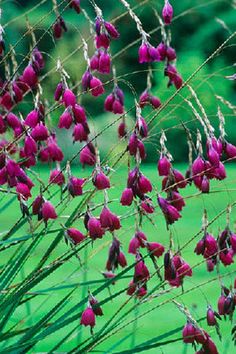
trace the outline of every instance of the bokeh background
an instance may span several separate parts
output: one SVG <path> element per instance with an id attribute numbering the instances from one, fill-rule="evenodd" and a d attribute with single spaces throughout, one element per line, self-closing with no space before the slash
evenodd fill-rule
<path id="1" fill-rule="evenodd" d="M 59 80 L 59 74 L 55 72 L 56 59 L 60 57 L 66 70 L 71 77 L 71 84 L 79 84 L 86 65 L 81 47 L 81 35 L 87 40 L 90 54 L 94 53 L 94 46 L 90 34 L 90 25 L 83 14 L 78 15 L 73 11 L 64 11 L 62 15 L 68 27 L 68 32 L 64 34 L 63 39 L 55 43 L 50 27 L 55 20 L 55 15 L 52 11 L 52 1 L 46 1 L 31 12 L 33 6 L 39 4 L 38 1 L 18 1 L 3 1 L 3 23 L 22 15 L 18 19 L 8 25 L 5 29 L 7 42 L 14 44 L 22 37 L 26 30 L 25 13 L 29 19 L 30 23 L 35 26 L 35 35 L 40 41 L 39 48 L 45 53 L 46 65 L 43 75 L 51 71 L 42 82 L 43 92 L 49 103 L 53 101 L 53 92 Z M 182 0 L 173 2 L 176 17 L 171 26 L 172 41 L 171 45 L 176 49 L 178 58 L 177 67 L 185 80 L 209 57 L 235 29 L 235 6 L 233 1 Z M 103 10 L 105 18 L 109 20 L 117 19 L 116 24 L 121 34 L 120 39 L 111 43 L 111 53 L 114 57 L 113 62 L 120 78 L 119 84 L 125 93 L 125 105 L 127 110 L 133 106 L 134 101 L 146 87 L 146 78 L 148 65 L 138 65 L 137 54 L 140 43 L 140 37 L 135 24 L 127 13 L 124 17 L 124 7 L 119 1 L 101 0 L 96 2 Z M 229 82 L 225 77 L 234 73 L 235 53 L 235 42 L 231 41 L 228 45 L 195 76 L 191 83 L 196 90 L 204 107 L 214 126 L 218 124 L 216 117 L 217 106 L 219 102 L 214 95 L 219 95 L 233 103 L 236 97 L 236 81 Z M 154 121 L 152 131 L 154 137 L 147 143 L 148 155 L 146 162 L 155 161 L 158 147 L 157 135 L 163 127 L 165 129 L 193 119 L 188 125 L 191 130 L 197 127 L 191 111 L 179 94 L 164 111 Z M 152 31 L 151 43 L 156 46 L 161 40 L 161 36 L 156 12 L 161 13 L 163 1 L 153 1 L 129 0 L 130 5 L 138 7 L 134 10 L 142 21 L 144 29 L 148 32 Z M 114 119 L 114 115 L 104 112 L 103 104 L 106 94 L 96 99 L 96 105 L 90 95 L 80 95 L 80 100 L 87 110 L 91 124 L 97 132 Z M 174 88 L 167 89 L 167 80 L 163 74 L 163 63 L 153 63 L 153 94 L 158 95 L 163 103 L 175 92 Z M 182 127 L 171 129 L 168 133 L 168 148 L 174 152 L 175 161 L 185 161 L 187 154 L 187 144 L 176 144 L 176 141 L 185 140 L 185 133 Z M 100 149 L 102 156 L 106 154 L 115 137 L 117 125 L 106 132 L 106 139 L 101 138 Z M 27 35 L 16 47 L 17 58 L 19 62 L 26 56 L 30 48 L 31 36 Z M 72 132 L 60 132 L 60 136 L 67 158 L 78 148 L 73 146 L 70 137 Z M 226 125 L 231 139 L 236 140 L 236 122 L 232 116 L 226 119 Z M 93 22 L 95 15 L 94 11 L 89 1 L 82 1 L 82 5 Z M 57 110 L 51 114 L 54 125 L 56 127 L 61 111 Z M 32 107 L 25 104 L 20 110 L 26 114 Z M 107 95 L 112 89 L 112 83 L 106 85 Z M 151 109 L 145 108 L 144 115 L 151 114 Z M 127 118 L 132 123 L 135 111 Z M 232 112 L 224 107 L 226 116 Z M 106 82 L 112 78 L 106 76 L 102 81 Z M 187 93 L 183 89 L 182 94 L 186 97 Z M 63 11 L 65 3 L 59 8 Z M 80 85 L 77 92 L 80 94 Z M 171 110 L 175 106 L 174 112 Z"/>

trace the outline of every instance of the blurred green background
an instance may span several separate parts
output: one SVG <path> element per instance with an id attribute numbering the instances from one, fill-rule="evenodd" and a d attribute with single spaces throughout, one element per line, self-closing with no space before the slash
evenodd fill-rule
<path id="1" fill-rule="evenodd" d="M 36 37 L 39 42 L 39 47 L 45 54 L 46 66 L 42 75 L 43 96 L 49 101 L 49 106 L 53 101 L 53 92 L 59 80 L 59 74 L 55 72 L 55 67 L 58 56 L 64 61 L 64 67 L 71 77 L 70 85 L 79 84 L 86 65 L 81 48 L 81 34 L 88 42 L 90 56 L 94 51 L 94 45 L 90 35 L 90 26 L 83 13 L 79 15 L 70 9 L 63 10 L 68 1 L 58 1 L 60 11 L 68 27 L 68 32 L 64 34 L 63 38 L 55 43 L 50 28 L 55 19 L 51 1 L 22 1 L 2 1 L 3 10 L 2 23 L 10 21 L 5 29 L 6 35 L 6 42 L 13 44 L 20 40 L 15 49 L 17 54 L 18 63 L 29 52 L 31 36 L 22 37 L 26 29 L 25 13 L 35 28 Z M 232 1 L 184 0 L 180 1 L 172 1 L 176 18 L 171 26 L 172 46 L 176 48 L 178 60 L 177 67 L 185 80 L 192 74 L 213 51 L 217 49 L 235 28 L 235 21 L 236 11 Z M 117 74 L 120 78 L 119 84 L 125 93 L 125 106 L 127 110 L 134 105 L 134 101 L 146 87 L 146 78 L 148 65 L 138 65 L 137 54 L 140 43 L 140 37 L 135 24 L 128 14 L 121 16 L 124 12 L 124 7 L 119 1 L 107 0 L 101 0 L 96 2 L 102 9 L 106 20 L 112 20 L 118 18 L 115 22 L 117 27 L 121 34 L 120 39 L 111 43 L 111 53 L 114 57 L 113 63 L 116 67 Z M 234 74 L 235 69 L 233 65 L 235 61 L 235 40 L 231 40 L 228 45 L 195 76 L 191 82 L 214 126 L 218 125 L 216 117 L 217 106 L 219 102 L 214 95 L 219 95 L 235 104 L 236 100 L 236 82 L 227 80 L 225 76 Z M 168 139 L 168 146 L 176 161 L 186 161 L 187 151 L 185 133 L 181 125 L 174 127 L 182 122 L 193 121 L 187 124 L 190 129 L 196 130 L 197 125 L 190 108 L 183 102 L 183 98 L 190 94 L 185 88 L 154 120 L 152 127 L 152 135 L 147 143 L 148 157 L 146 162 L 155 161 L 158 148 L 158 134 L 162 128 L 171 128 L 167 135 Z M 163 1 L 152 1 L 130 0 L 131 6 L 136 6 L 135 11 L 140 18 L 146 31 L 153 31 L 150 42 L 155 46 L 162 40 L 156 12 L 161 13 Z M 117 117 L 109 113 L 104 112 L 103 103 L 106 96 L 105 94 L 95 100 L 88 95 L 79 96 L 82 103 L 86 108 L 90 124 L 97 133 L 107 124 Z M 160 97 L 163 104 L 175 91 L 174 87 L 167 89 L 167 79 L 163 76 L 164 63 L 156 63 L 152 65 L 153 71 L 153 84 L 152 93 Z M 114 141 L 117 125 L 113 125 L 106 133 L 106 139 L 100 138 L 98 142 L 102 157 L 106 153 Z M 71 132 L 60 131 L 58 141 L 62 142 L 67 158 L 78 149 L 78 145 L 73 147 L 70 138 Z M 231 112 L 223 105 L 222 109 L 226 116 L 226 126 L 231 140 L 236 141 L 236 122 Z M 81 5 L 86 11 L 91 20 L 96 17 L 90 1 L 81 0 Z M 50 115 L 56 127 L 61 111 L 57 109 Z M 20 109 L 23 115 L 27 114 L 33 105 L 24 104 Z M 143 114 L 148 120 L 153 114 L 151 109 L 148 107 L 143 110 Z M 131 128 L 135 112 L 131 112 L 128 118 Z M 113 84 L 106 84 L 106 95 L 111 92 Z M 103 82 L 109 81 L 109 76 L 102 77 Z M 175 144 L 178 140 L 183 140 L 183 144 Z M 80 85 L 76 90 L 80 94 Z M 32 11 L 34 5 L 38 6 Z"/>

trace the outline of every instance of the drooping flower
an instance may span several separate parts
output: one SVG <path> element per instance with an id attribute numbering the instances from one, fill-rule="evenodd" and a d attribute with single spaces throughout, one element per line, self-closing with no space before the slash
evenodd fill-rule
<path id="1" fill-rule="evenodd" d="M 72 228 L 68 228 L 65 232 L 67 237 L 72 241 L 72 243 L 76 245 L 77 244 L 81 243 L 85 238 L 85 237 L 78 229 Z"/>
<path id="2" fill-rule="evenodd" d="M 147 248 L 152 255 L 156 257 L 161 257 L 165 250 L 165 247 L 159 243 L 155 242 L 147 242 Z"/>
<path id="3" fill-rule="evenodd" d="M 31 133 L 32 138 L 36 141 L 43 141 L 48 139 L 49 133 L 47 127 L 42 123 L 38 123 L 33 129 Z"/>
<path id="4" fill-rule="evenodd" d="M 159 196 L 158 199 L 158 203 L 165 217 L 167 224 L 171 224 L 178 220 L 181 216 L 176 208 L 172 205 L 171 205 L 169 201 Z"/>
<path id="5" fill-rule="evenodd" d="M 135 255 L 137 254 L 137 250 L 141 247 L 145 247 L 147 239 L 146 235 L 142 232 L 141 231 L 137 231 L 131 240 L 130 240 L 128 252 Z"/>
<path id="6" fill-rule="evenodd" d="M 53 184 L 58 184 L 56 185 L 62 186 L 65 182 L 65 177 L 62 172 L 63 171 L 61 171 L 57 169 L 50 171 L 50 173 L 49 182 Z"/>
<path id="7" fill-rule="evenodd" d="M 172 21 L 173 15 L 173 8 L 169 1 L 167 0 L 165 0 L 165 4 L 162 11 L 162 16 L 166 25 L 170 25 Z"/>
<path id="8" fill-rule="evenodd" d="M 106 265 L 106 269 L 109 271 L 113 271 L 118 268 L 119 264 L 122 267 L 126 267 L 127 263 L 124 253 L 121 251 L 120 246 L 120 242 L 115 236 L 112 241 L 112 243 L 109 249 L 108 258 Z"/>
<path id="9" fill-rule="evenodd" d="M 86 165 L 92 166 L 94 165 L 96 161 L 95 150 L 94 145 L 93 147 L 92 143 L 89 143 L 81 150 L 80 155 L 80 161 L 83 166 Z"/>
<path id="10" fill-rule="evenodd" d="M 74 93 L 68 88 L 67 87 L 64 91 L 62 98 L 62 101 L 66 108 L 72 106 L 70 107 L 74 107 L 76 103 L 76 97 Z"/>
<path id="11" fill-rule="evenodd" d="M 207 313 L 207 324 L 210 326 L 215 326 L 217 323 L 216 316 L 219 319 L 221 319 L 219 315 L 215 310 L 214 312 L 211 306 L 208 306 Z"/>
<path id="12" fill-rule="evenodd" d="M 166 156 L 161 156 L 158 162 L 158 168 L 159 176 L 168 176 L 170 171 L 171 166 L 171 162 L 169 160 Z"/>
<path id="13" fill-rule="evenodd" d="M 104 229 L 108 229 L 111 231 L 113 231 L 119 229 L 121 226 L 119 217 L 110 211 L 110 209 L 106 206 L 104 206 L 100 215 L 100 221 L 101 225 Z"/>
<path id="14" fill-rule="evenodd" d="M 91 307 L 87 307 L 83 312 L 81 317 L 80 324 L 86 326 L 90 326 L 91 328 L 95 326 L 96 321 L 95 320 L 95 315 L 93 309 Z"/>
<path id="15" fill-rule="evenodd" d="M 85 181 L 84 179 L 76 178 L 78 177 L 71 176 L 69 179 L 67 186 L 67 188 L 72 197 L 79 196 L 83 194 L 83 192 L 82 188 Z"/>
<path id="16" fill-rule="evenodd" d="M 126 188 L 122 193 L 121 200 L 120 198 L 120 203 L 124 206 L 130 206 L 132 204 L 133 200 L 134 197 L 133 192 L 131 188 Z"/>
<path id="17" fill-rule="evenodd" d="M 105 92 L 103 85 L 100 79 L 99 79 L 94 76 L 93 76 L 90 81 L 89 84 L 89 89 L 91 90 L 91 94 L 95 97 L 97 97 L 101 95 Z"/>
<path id="18" fill-rule="evenodd" d="M 71 8 L 75 10 L 78 14 L 81 12 L 80 4 L 80 0 L 69 0 L 70 6 L 69 4 L 70 8 Z"/>
<path id="19" fill-rule="evenodd" d="M 90 293 L 89 294 L 89 303 L 92 308 L 95 315 L 96 316 L 103 316 L 103 312 L 101 306 L 100 308 L 99 303 L 97 299 Z"/>
<path id="20" fill-rule="evenodd" d="M 94 217 L 90 217 L 87 224 L 87 228 L 89 232 L 90 237 L 94 240 L 98 238 L 102 238 L 105 232 L 101 225 L 100 220 Z"/>
<path id="21" fill-rule="evenodd" d="M 187 322 L 183 329 L 182 334 L 184 343 L 193 343 L 195 339 L 196 329 L 196 328 L 192 323 L 188 322 Z"/>
<path id="22" fill-rule="evenodd" d="M 110 188 L 110 181 L 108 177 L 100 170 L 98 171 L 96 170 L 93 177 L 93 181 L 92 179 L 94 185 L 98 190 L 102 190 L 105 189 Z"/>
<path id="23" fill-rule="evenodd" d="M 59 121 L 58 126 L 61 130 L 61 128 L 69 129 L 71 127 L 73 120 L 73 118 L 69 110 L 65 110 L 63 114 L 60 117 Z"/>
<path id="24" fill-rule="evenodd" d="M 54 207 L 49 201 L 45 201 L 42 205 L 42 209 L 41 214 L 42 212 L 42 217 L 46 223 L 49 219 L 56 219 L 57 217 L 57 215 Z"/>

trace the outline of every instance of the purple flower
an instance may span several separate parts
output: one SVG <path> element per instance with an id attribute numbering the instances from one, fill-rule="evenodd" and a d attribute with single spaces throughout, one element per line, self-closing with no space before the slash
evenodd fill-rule
<path id="1" fill-rule="evenodd" d="M 162 16 L 166 25 L 169 25 L 171 23 L 173 16 L 173 8 L 168 0 L 165 0 L 165 4 L 162 11 Z"/>
<path id="2" fill-rule="evenodd" d="M 78 230 L 74 228 L 69 228 L 66 230 L 66 234 L 68 238 L 72 241 L 72 243 L 76 245 L 77 244 L 81 243 L 85 238 L 85 236 Z"/>
<path id="3" fill-rule="evenodd" d="M 85 309 L 87 310 L 84 310 L 81 317 L 80 324 L 86 326 L 90 326 L 91 328 L 95 326 L 95 315 L 93 310 L 91 310 L 93 309 L 89 307 L 87 308 Z"/>
<path id="4" fill-rule="evenodd" d="M 165 156 L 161 156 L 158 162 L 158 168 L 159 176 L 168 176 L 170 172 L 171 164 L 171 163 L 167 157 Z"/>
<path id="5" fill-rule="evenodd" d="M 91 142 L 83 148 L 80 153 L 80 161 L 83 166 L 86 165 L 92 166 L 95 165 L 96 161 L 95 151 L 94 147 Z"/>
<path id="6" fill-rule="evenodd" d="M 170 204 L 170 202 L 163 198 L 159 196 L 158 199 L 158 203 L 165 217 L 167 224 L 171 224 L 178 220 L 181 216 L 176 208 Z"/>
<path id="7" fill-rule="evenodd" d="M 73 119 L 71 114 L 70 111 L 66 110 L 65 111 L 62 115 L 61 115 L 59 120 L 58 127 L 58 128 L 62 129 L 61 128 L 69 129 L 71 126 L 73 122 Z"/>
<path id="8" fill-rule="evenodd" d="M 110 188 L 110 181 L 108 177 L 101 171 L 95 171 L 95 173 L 93 177 L 93 183 L 95 187 L 99 190 L 101 190 L 105 189 Z"/>
<path id="9" fill-rule="evenodd" d="M 123 206 L 130 206 L 132 204 L 134 195 L 133 196 L 133 192 L 131 188 L 126 188 L 123 192 L 121 197 L 120 202 Z"/>
<path id="10" fill-rule="evenodd" d="M 69 179 L 67 186 L 67 188 L 72 197 L 79 196 L 83 194 L 82 187 L 85 181 L 84 179 L 80 179 L 76 177 L 71 176 Z"/>
<path id="11" fill-rule="evenodd" d="M 91 89 L 91 94 L 95 97 L 102 95 L 105 91 L 102 83 L 101 80 L 93 76 L 90 81 L 89 84 L 89 89 Z"/>
<path id="12" fill-rule="evenodd" d="M 42 206 L 42 217 L 46 223 L 49 219 L 56 219 L 57 217 L 57 215 L 54 207 L 49 201 L 45 201 Z"/>
<path id="13" fill-rule="evenodd" d="M 108 230 L 113 231 L 119 229 L 120 229 L 121 225 L 120 224 L 120 220 L 118 216 L 112 213 L 108 207 L 104 206 L 100 215 L 100 220 L 101 226 L 105 229 L 110 229 Z"/>
<path id="14" fill-rule="evenodd" d="M 101 225 L 100 220 L 94 217 L 90 217 L 88 221 L 87 227 L 89 232 L 90 237 L 94 240 L 98 238 L 102 238 L 103 234 L 104 236 L 104 231 Z"/>

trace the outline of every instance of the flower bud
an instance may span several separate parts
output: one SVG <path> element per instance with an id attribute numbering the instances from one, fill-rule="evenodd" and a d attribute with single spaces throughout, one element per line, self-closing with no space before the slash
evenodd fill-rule
<path id="1" fill-rule="evenodd" d="M 57 215 L 53 205 L 48 201 L 47 201 L 43 203 L 42 208 L 42 217 L 46 223 L 49 219 L 56 219 L 57 217 Z"/>
<path id="2" fill-rule="evenodd" d="M 108 207 L 104 206 L 100 215 L 100 220 L 101 226 L 105 229 L 110 229 L 108 230 L 113 231 L 119 229 L 120 229 L 121 225 L 120 224 L 120 220 L 118 216 L 112 213 Z"/>
<path id="3" fill-rule="evenodd" d="M 168 0 L 165 0 L 165 4 L 162 11 L 162 15 L 164 22 L 166 25 L 170 25 L 172 21 L 173 15 L 173 8 Z"/>
<path id="4" fill-rule="evenodd" d="M 31 134 L 32 138 L 36 141 L 43 141 L 47 139 L 49 134 L 47 127 L 42 123 L 38 123 L 34 129 L 33 129 Z"/>
<path id="5" fill-rule="evenodd" d="M 72 242 L 72 243 L 76 245 L 77 244 L 78 244 L 84 240 L 85 238 L 85 236 L 78 230 L 74 228 L 70 228 L 66 230 L 66 234 Z"/>
<path id="6" fill-rule="evenodd" d="M 82 187 L 84 183 L 85 180 L 84 179 L 80 179 L 72 176 L 71 178 L 70 176 L 68 183 L 67 188 L 72 197 L 79 196 L 83 194 Z"/>
<path id="7" fill-rule="evenodd" d="M 161 157 L 158 162 L 158 168 L 159 176 L 168 176 L 170 171 L 171 166 L 171 162 L 169 160 L 166 156 L 161 156 Z"/>
<path id="8" fill-rule="evenodd" d="M 83 166 L 86 164 L 87 165 L 91 166 L 95 165 L 96 161 L 95 151 L 93 146 L 91 145 L 87 145 L 81 150 L 80 155 L 80 161 Z"/>
<path id="9" fill-rule="evenodd" d="M 83 311 L 80 322 L 81 325 L 93 327 L 95 326 L 95 315 L 93 310 L 91 309 L 93 308 L 88 307 L 87 309 Z"/>
<path id="10" fill-rule="evenodd" d="M 100 54 L 99 61 L 99 65 L 98 69 L 100 73 L 104 74 L 108 74 L 110 73 L 111 61 L 110 56 L 109 54 L 105 52 L 101 52 Z"/>
<path id="11" fill-rule="evenodd" d="M 63 174 L 60 170 L 56 169 L 50 172 L 49 182 L 61 186 L 65 183 L 65 178 Z"/>
<path id="12" fill-rule="evenodd" d="M 87 225 L 90 237 L 94 240 L 98 238 L 102 238 L 103 234 L 104 236 L 104 231 L 99 220 L 98 219 L 94 217 L 90 217 Z"/>
<path id="13" fill-rule="evenodd" d="M 91 80 L 90 79 L 89 87 L 91 90 L 92 95 L 95 97 L 97 97 L 101 95 L 105 92 L 102 82 L 97 78 L 93 76 Z"/>
<path id="14" fill-rule="evenodd" d="M 95 176 L 93 178 L 93 183 L 95 187 L 99 190 L 104 190 L 102 189 L 110 188 L 110 181 L 109 179 L 103 172 L 99 171 L 100 172 L 95 172 Z"/>
<path id="15" fill-rule="evenodd" d="M 76 97 L 74 93 L 69 89 L 65 89 L 64 94 L 63 92 L 62 102 L 64 103 L 65 107 L 70 107 L 68 106 L 74 107 L 76 103 Z"/>
<path id="16" fill-rule="evenodd" d="M 110 23 L 105 21 L 104 24 L 106 29 L 109 34 L 113 39 L 117 39 L 119 37 L 119 33 L 113 24 Z"/>
<path id="17" fill-rule="evenodd" d="M 69 129 L 71 127 L 73 120 L 71 113 L 67 110 L 60 116 L 60 117 L 58 125 L 58 128 L 62 128 Z"/>
<path id="18" fill-rule="evenodd" d="M 131 188 L 126 188 L 123 192 L 121 197 L 120 202 L 123 206 L 130 206 L 132 204 L 134 195 L 133 196 L 133 192 Z"/>
<path id="19" fill-rule="evenodd" d="M 34 109 L 36 110 L 31 111 L 26 117 L 25 122 L 25 124 L 32 128 L 35 128 L 38 123 L 39 123 L 39 115 L 38 110 Z"/>

